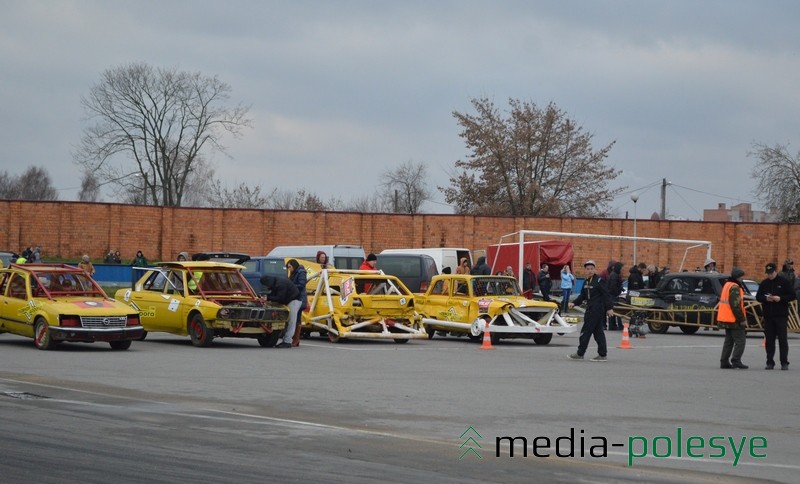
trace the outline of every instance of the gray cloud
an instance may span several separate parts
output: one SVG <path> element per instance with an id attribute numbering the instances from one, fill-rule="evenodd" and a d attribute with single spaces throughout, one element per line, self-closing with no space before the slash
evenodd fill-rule
<path id="1" fill-rule="evenodd" d="M 553 101 L 594 134 L 596 148 L 617 140 L 608 162 L 624 172 L 618 181 L 634 190 L 666 177 L 675 184 L 723 196 L 708 196 L 676 188 L 667 196 L 670 213 L 694 219 L 720 202 L 755 201 L 749 174 L 754 161 L 746 156 L 752 141 L 787 143 L 798 135 L 795 121 L 800 103 L 796 90 L 800 69 L 797 56 L 800 39 L 796 25 L 800 4 L 791 1 L 733 2 L 550 1 L 331 2 L 317 1 L 253 2 L 170 1 L 166 2 L 4 2 L 0 24 L 0 103 L 1 168 L 17 174 L 31 163 L 49 169 L 64 199 L 74 199 L 81 177 L 70 156 L 85 126 L 80 101 L 106 68 L 136 60 L 215 75 L 233 87 L 233 100 L 251 106 L 255 126 L 240 139 L 225 140 L 231 157 L 214 156 L 217 172 L 230 187 L 242 181 L 270 188 L 302 187 L 325 197 L 349 198 L 375 184 L 380 172 L 410 159 L 429 163 L 432 185 L 446 185 L 452 162 L 467 155 L 451 112 L 469 110 L 470 97 L 487 96 L 503 107 L 509 97 L 545 104 Z M 643 191 L 637 208 L 640 216 L 659 209 L 658 189 Z M 633 208 L 626 194 L 613 204 L 622 213 Z"/>

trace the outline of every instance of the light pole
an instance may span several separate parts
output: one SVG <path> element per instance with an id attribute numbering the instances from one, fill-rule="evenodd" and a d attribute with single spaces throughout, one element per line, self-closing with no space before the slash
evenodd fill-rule
<path id="1" fill-rule="evenodd" d="M 633 193 L 630 197 L 634 204 L 633 227 L 633 265 L 635 266 L 637 263 L 637 243 L 636 239 L 637 235 L 637 219 L 636 206 L 639 198 L 637 193 Z"/>

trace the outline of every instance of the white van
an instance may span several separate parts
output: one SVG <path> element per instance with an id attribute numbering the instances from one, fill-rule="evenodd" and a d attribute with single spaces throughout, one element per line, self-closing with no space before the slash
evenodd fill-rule
<path id="1" fill-rule="evenodd" d="M 331 263 L 338 269 L 358 269 L 366 257 L 363 246 L 349 245 L 300 245 L 298 246 L 278 246 L 268 253 L 267 257 L 293 257 L 299 259 L 315 262 L 318 250 L 326 253 Z"/>
<path id="2" fill-rule="evenodd" d="M 381 254 L 403 253 L 404 254 L 419 254 L 428 255 L 432 257 L 436 263 L 436 265 L 440 272 L 444 272 L 444 269 L 449 267 L 451 273 L 456 273 L 459 261 L 462 257 L 466 257 L 469 262 L 471 268 L 472 262 L 471 253 L 469 249 L 463 248 L 432 248 L 412 249 L 387 249 L 382 251 Z"/>

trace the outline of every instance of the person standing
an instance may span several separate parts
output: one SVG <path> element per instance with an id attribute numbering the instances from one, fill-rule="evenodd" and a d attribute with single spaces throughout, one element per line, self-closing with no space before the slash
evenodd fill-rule
<path id="1" fill-rule="evenodd" d="M 741 369 L 750 368 L 741 362 L 746 343 L 746 315 L 744 305 L 744 289 L 742 281 L 745 273 L 741 268 L 734 267 L 727 282 L 723 286 L 717 310 L 717 323 L 725 329 L 725 338 L 721 355 L 721 368 L 726 369 L 734 368 Z"/>
<path id="2" fill-rule="evenodd" d="M 286 263 L 290 271 L 290 279 L 300 293 L 299 298 L 301 305 L 297 315 L 294 334 L 293 333 L 291 345 L 298 348 L 300 340 L 302 317 L 302 313 L 308 306 L 306 286 L 307 280 L 307 273 L 305 267 L 299 264 L 296 259 L 291 259 Z"/>
<path id="3" fill-rule="evenodd" d="M 544 301 L 550 302 L 550 292 L 552 288 L 552 280 L 549 273 L 549 266 L 546 262 L 541 264 L 541 269 L 538 275 L 538 280 L 541 293 Z"/>
<path id="4" fill-rule="evenodd" d="M 482 256 L 477 259 L 475 266 L 471 269 L 470 274 L 475 275 L 491 275 L 491 270 L 486 261 L 486 256 Z"/>
<path id="5" fill-rule="evenodd" d="M 645 288 L 643 277 L 637 265 L 633 265 L 629 270 L 628 285 L 628 291 L 637 291 Z"/>
<path id="6" fill-rule="evenodd" d="M 526 297 L 530 298 L 535 287 L 536 280 L 535 275 L 533 271 L 531 262 L 527 262 L 523 271 L 522 281 L 523 285 L 523 292 Z"/>
<path id="7" fill-rule="evenodd" d="M 781 370 L 788 370 L 788 342 L 787 329 L 790 301 L 797 299 L 791 283 L 784 278 L 782 274 L 778 275 L 776 263 L 770 263 L 765 266 L 766 278 L 760 283 L 756 298 L 763 306 L 766 358 L 766 370 L 774 370 L 775 339 L 778 339 Z"/>
<path id="8" fill-rule="evenodd" d="M 83 255 L 81 261 L 78 265 L 79 268 L 83 270 L 93 278 L 95 274 L 95 269 L 93 265 L 90 260 L 90 257 L 87 255 Z"/>
<path id="9" fill-rule="evenodd" d="M 295 330 L 298 313 L 301 306 L 300 295 L 298 289 L 292 281 L 286 277 L 265 275 L 261 277 L 260 281 L 263 287 L 268 289 L 267 300 L 288 306 L 289 310 L 289 316 L 287 321 L 287 325 L 280 343 L 275 346 L 277 348 L 292 348 L 292 340 Z"/>
<path id="10" fill-rule="evenodd" d="M 316 255 L 316 262 L 321 265 L 321 269 L 332 269 L 335 267 L 329 261 L 327 254 L 323 251 L 319 250 Z"/>
<path id="11" fill-rule="evenodd" d="M 149 264 L 146 258 L 141 250 L 138 250 L 135 257 L 132 262 L 133 267 L 145 267 Z"/>
<path id="12" fill-rule="evenodd" d="M 707 258 L 704 262 L 704 268 L 703 272 L 712 273 L 716 273 L 718 272 L 716 264 L 716 261 L 712 258 Z"/>
<path id="13" fill-rule="evenodd" d="M 571 272 L 569 265 L 565 264 L 562 269 L 560 275 L 561 277 L 560 286 L 562 293 L 561 312 L 565 314 L 568 310 L 569 299 L 575 282 L 575 276 Z"/>
<path id="14" fill-rule="evenodd" d="M 369 253 L 366 258 L 359 268 L 359 270 L 376 270 L 377 256 L 373 253 Z"/>
<path id="15" fill-rule="evenodd" d="M 462 257 L 460 260 L 459 265 L 456 270 L 456 273 L 466 275 L 470 274 L 471 269 L 469 263 L 469 261 L 467 257 Z"/>
<path id="16" fill-rule="evenodd" d="M 580 294 L 573 302 L 568 305 L 570 309 L 585 302 L 587 306 L 585 311 L 584 320 L 579 339 L 579 345 L 576 353 L 567 356 L 572 360 L 582 360 L 587 349 L 589 341 L 593 336 L 598 346 L 598 355 L 590 360 L 597 362 L 607 362 L 607 346 L 604 331 L 604 325 L 606 318 L 613 316 L 613 305 L 604 280 L 595 274 L 597 264 L 592 260 L 587 260 L 584 264 L 586 279 Z"/>

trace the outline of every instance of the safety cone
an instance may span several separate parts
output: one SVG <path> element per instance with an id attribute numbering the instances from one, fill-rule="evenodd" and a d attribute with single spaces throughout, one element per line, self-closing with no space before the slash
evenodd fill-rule
<path id="1" fill-rule="evenodd" d="M 491 339 L 489 325 L 490 324 L 486 323 L 484 329 L 484 334 L 482 344 L 480 348 L 482 350 L 492 350 L 494 349 L 491 343 Z"/>
<path id="2" fill-rule="evenodd" d="M 624 329 L 623 330 L 621 343 L 619 347 L 621 349 L 632 349 L 632 346 L 630 345 L 629 334 L 629 323 L 627 322 L 623 322 Z"/>

